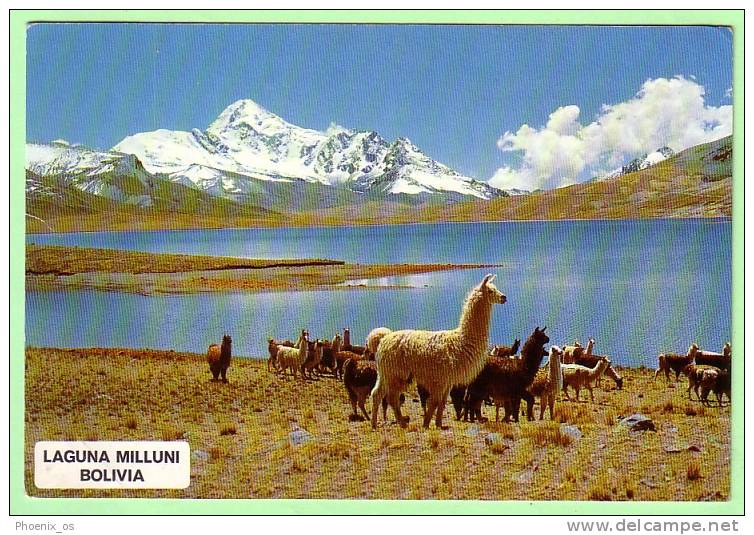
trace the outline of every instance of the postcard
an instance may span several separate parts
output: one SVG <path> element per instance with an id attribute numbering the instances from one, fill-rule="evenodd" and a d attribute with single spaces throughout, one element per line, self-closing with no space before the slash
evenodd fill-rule
<path id="1" fill-rule="evenodd" d="M 134 513 L 230 512 L 229 499 L 248 502 L 247 512 L 301 512 L 327 499 L 331 513 L 441 512 L 450 500 L 462 511 L 503 514 L 532 501 L 538 514 L 556 511 L 617 512 L 734 513 L 743 509 L 743 376 L 743 256 L 742 116 L 742 14 L 738 12 L 405 12 L 397 15 L 369 12 L 93 12 L 72 18 L 64 12 L 15 11 L 13 15 L 13 84 L 11 177 L 15 293 L 11 343 L 12 425 L 17 471 L 11 503 L 16 512 L 106 512 L 108 498 Z"/>

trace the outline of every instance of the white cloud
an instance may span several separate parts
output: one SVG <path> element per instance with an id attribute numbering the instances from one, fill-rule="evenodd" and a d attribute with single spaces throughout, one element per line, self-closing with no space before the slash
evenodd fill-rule
<path id="1" fill-rule="evenodd" d="M 574 105 L 560 107 L 551 113 L 545 126 L 537 129 L 525 124 L 515 132 L 506 131 L 498 141 L 498 147 L 504 152 L 521 153 L 521 162 L 518 167 L 505 166 L 497 170 L 490 180 L 491 185 L 502 188 L 543 189 L 554 188 L 589 179 L 607 170 L 616 168 L 633 158 L 667 145 L 675 151 L 723 137 L 732 133 L 732 106 L 709 107 L 704 103 L 705 88 L 692 80 L 680 76 L 672 79 L 661 78 L 647 80 L 632 99 L 614 105 L 604 105 L 595 119 L 586 126 L 579 121 L 580 109 Z"/>

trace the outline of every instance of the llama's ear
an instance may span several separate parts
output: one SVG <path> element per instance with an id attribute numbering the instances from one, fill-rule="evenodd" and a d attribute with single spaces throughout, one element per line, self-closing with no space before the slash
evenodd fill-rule
<path id="1" fill-rule="evenodd" d="M 540 332 L 544 332 L 545 331 L 547 327 L 546 326 L 542 328 Z"/>
<path id="2" fill-rule="evenodd" d="M 496 275 L 494 274 L 487 274 L 484 279 L 482 283 L 483 286 L 495 279 Z"/>

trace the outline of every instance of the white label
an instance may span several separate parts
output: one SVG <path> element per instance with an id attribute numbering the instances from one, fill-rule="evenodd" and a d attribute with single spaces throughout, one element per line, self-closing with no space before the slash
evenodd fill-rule
<path id="1" fill-rule="evenodd" d="M 188 487 L 190 483 L 190 447 L 186 441 L 45 441 L 35 443 L 35 484 L 38 488 L 53 489 L 179 489 Z"/>

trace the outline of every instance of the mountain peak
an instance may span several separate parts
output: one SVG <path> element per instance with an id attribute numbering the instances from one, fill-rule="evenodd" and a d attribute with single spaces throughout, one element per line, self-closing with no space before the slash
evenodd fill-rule
<path id="1" fill-rule="evenodd" d="M 247 126 L 254 128 L 261 126 L 265 122 L 270 120 L 284 124 L 288 124 L 279 117 L 250 99 L 241 99 L 227 106 L 213 122 L 209 127 L 207 131 L 221 131 L 226 129 Z"/>

